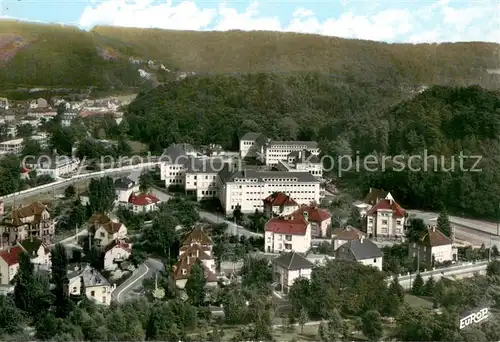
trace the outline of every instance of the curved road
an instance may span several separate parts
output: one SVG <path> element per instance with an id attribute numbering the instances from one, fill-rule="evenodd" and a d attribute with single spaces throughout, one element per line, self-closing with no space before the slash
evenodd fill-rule
<path id="1" fill-rule="evenodd" d="M 156 259 L 149 258 L 135 270 L 131 277 L 130 277 L 113 291 L 111 295 L 113 300 L 121 303 L 131 299 L 138 293 L 142 290 L 143 286 L 143 279 L 150 279 L 154 277 L 156 272 L 163 271 L 164 269 L 164 264 L 160 261 Z"/>

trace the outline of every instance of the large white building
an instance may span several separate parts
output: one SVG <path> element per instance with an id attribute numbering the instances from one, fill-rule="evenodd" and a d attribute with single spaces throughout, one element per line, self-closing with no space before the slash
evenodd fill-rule
<path id="1" fill-rule="evenodd" d="M 0 154 L 16 154 L 16 155 L 21 153 L 24 147 L 24 140 L 25 139 L 21 138 L 20 139 L 16 139 L 2 142 L 0 142 Z"/>
<path id="2" fill-rule="evenodd" d="M 278 192 L 282 192 L 288 194 L 300 205 L 308 205 L 312 203 L 319 203 L 321 198 L 321 185 L 319 180 L 307 172 L 258 171 L 254 170 L 238 170 L 234 171 L 231 165 L 225 165 L 223 169 L 218 176 L 219 199 L 224 210 L 228 214 L 233 212 L 238 205 L 242 213 L 252 213 L 256 210 L 263 211 L 263 200 L 272 194 Z"/>
<path id="3" fill-rule="evenodd" d="M 73 173 L 78 170 L 80 165 L 80 161 L 78 158 L 67 156 L 54 156 L 50 159 L 48 156 L 44 156 L 35 161 L 27 161 L 25 166 L 31 169 L 35 169 L 38 176 L 43 175 L 49 175 L 55 179 L 64 175 L 68 175 Z"/>
<path id="4" fill-rule="evenodd" d="M 245 134 L 240 140 L 240 148 L 239 146 L 240 153 L 240 157 L 243 158 L 249 157 L 252 158 L 256 158 L 265 156 L 265 145 L 270 141 L 264 134 L 260 133 L 251 132 Z"/>
<path id="5" fill-rule="evenodd" d="M 307 150 L 300 151 L 296 151 L 292 152 L 287 156 L 285 160 L 278 160 L 277 164 L 274 165 L 275 168 L 282 171 L 293 172 L 307 172 L 311 173 L 314 177 L 322 178 L 323 174 L 323 166 L 322 162 L 318 157 Z"/>
<path id="6" fill-rule="evenodd" d="M 318 156 L 320 152 L 317 142 L 313 141 L 272 141 L 266 145 L 265 150 L 265 161 L 266 165 L 276 165 L 280 161 L 284 161 L 288 160 L 289 156 L 293 158 L 296 157 L 293 152 L 301 152 L 305 150 L 315 156 Z"/>
<path id="7" fill-rule="evenodd" d="M 184 187 L 186 179 L 186 165 L 191 157 L 196 157 L 197 153 L 191 145 L 187 144 L 172 144 L 166 149 L 161 157 L 160 172 L 161 180 L 164 180 L 167 188 L 171 186 L 180 186 Z"/>

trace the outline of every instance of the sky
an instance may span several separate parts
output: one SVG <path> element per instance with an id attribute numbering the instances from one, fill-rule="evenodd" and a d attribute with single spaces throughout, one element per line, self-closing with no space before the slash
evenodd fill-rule
<path id="1" fill-rule="evenodd" d="M 379 41 L 416 43 L 429 42 L 484 41 L 500 43 L 500 0 L 442 0 L 438 1 L 422 0 L 377 1 L 373 0 L 313 0 L 309 1 L 279 0 L 256 1 L 248 0 L 235 1 L 197 0 L 186 1 L 146 0 L 0 0 L 0 18 L 13 18 L 22 20 L 77 25 L 83 29 L 90 29 L 96 25 L 108 25 L 132 27 L 189 30 L 266 30 L 311 33 L 348 38 L 366 39 Z"/>

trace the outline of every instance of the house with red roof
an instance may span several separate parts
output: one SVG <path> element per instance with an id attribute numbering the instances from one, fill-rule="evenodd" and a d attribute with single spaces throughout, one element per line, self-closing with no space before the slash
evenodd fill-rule
<path id="1" fill-rule="evenodd" d="M 275 192 L 263 200 L 263 208 L 264 214 L 268 217 L 284 215 L 288 215 L 299 208 L 299 205 L 294 199 L 282 192 Z"/>
<path id="2" fill-rule="evenodd" d="M 157 210 L 159 205 L 161 202 L 159 198 L 150 194 L 141 193 L 137 194 L 134 193 L 130 195 L 128 200 L 128 204 L 131 211 L 135 213 L 144 213 L 153 211 Z"/>
<path id="3" fill-rule="evenodd" d="M 8 247 L 0 251 L 0 285 L 9 285 L 12 281 L 17 273 L 19 266 L 19 257 L 23 250 L 19 245 L 14 247 Z"/>
<path id="4" fill-rule="evenodd" d="M 405 210 L 391 197 L 387 198 L 379 199 L 377 203 L 367 211 L 367 227 L 366 232 L 371 237 L 404 237 Z"/>
<path id="5" fill-rule="evenodd" d="M 264 236 L 265 240 L 265 251 L 269 253 L 277 253 L 294 251 L 300 253 L 305 253 L 310 249 L 311 243 L 311 224 L 308 219 L 308 212 L 304 211 L 300 216 L 297 212 L 295 215 L 288 215 L 271 218 L 265 225 L 265 232 Z"/>
<path id="6" fill-rule="evenodd" d="M 297 216 L 302 216 L 307 213 L 308 220 L 311 225 L 311 233 L 313 238 L 326 238 L 328 229 L 331 225 L 331 217 L 330 213 L 326 210 L 319 207 L 315 205 L 303 205 L 291 214 Z"/>
<path id="7" fill-rule="evenodd" d="M 439 230 L 434 225 L 428 227 L 427 232 L 421 236 L 419 242 L 411 242 L 409 245 L 409 257 L 415 259 L 419 257 L 421 263 L 427 263 L 431 265 L 435 262 L 439 262 L 456 261 L 457 255 L 457 250 L 453 245 L 453 241 Z"/>

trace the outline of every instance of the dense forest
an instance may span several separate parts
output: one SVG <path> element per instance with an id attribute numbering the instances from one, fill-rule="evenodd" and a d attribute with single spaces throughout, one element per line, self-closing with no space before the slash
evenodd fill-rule
<path id="1" fill-rule="evenodd" d="M 51 25 L 4 20 L 0 20 L 0 89 L 44 87 L 67 88 L 80 88 L 97 87 L 118 90 L 141 85 L 138 68 L 155 74 L 159 83 L 171 78 L 159 70 L 150 69 L 146 61 L 151 60 L 164 65 L 173 74 L 178 71 L 213 74 L 269 72 L 287 73 L 294 72 L 318 72 L 331 74 L 349 82 L 355 80 L 375 85 L 382 83 L 407 86 L 438 84 L 447 85 L 461 85 L 479 84 L 488 88 L 497 88 L 500 84 L 500 76 L 488 71 L 499 69 L 498 44 L 485 43 L 397 44 L 306 34 L 260 31 L 246 32 L 235 30 L 224 32 L 205 32 L 111 27 L 96 27 L 91 31 L 85 31 L 73 26 Z"/>
<path id="2" fill-rule="evenodd" d="M 407 168 L 401 172 L 388 164 L 385 172 L 370 172 L 363 168 L 340 174 L 336 168 L 328 176 L 358 197 L 370 187 L 380 187 L 392 191 L 401 204 L 409 208 L 441 209 L 444 205 L 449 212 L 484 217 L 496 217 L 500 196 L 500 167 L 497 156 L 499 151 L 500 96 L 498 92 L 487 91 L 477 86 L 462 88 L 435 86 L 419 94 L 396 87 L 341 82 L 334 77 L 319 74 L 299 73 L 290 75 L 260 74 L 232 76 L 195 77 L 179 82 L 172 82 L 139 96 L 129 107 L 126 119 L 132 139 L 147 143 L 152 151 L 159 151 L 173 142 L 187 142 L 197 145 L 217 142 L 227 148 L 237 150 L 239 137 L 250 131 L 262 132 L 275 139 L 306 140 L 317 140 L 325 154 L 333 156 L 365 156 L 374 154 L 379 157 L 401 155 L 406 162 L 410 155 L 425 153 L 438 156 L 436 166 L 430 164 L 428 171 L 412 172 Z M 479 155 L 483 157 L 477 166 L 471 157 L 464 161 L 464 171 L 460 169 L 459 158 L 461 152 L 465 155 Z M 456 167 L 449 173 L 451 158 L 455 158 Z M 468 172 L 474 166 L 482 172 Z"/>

